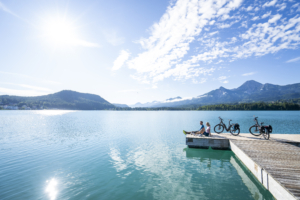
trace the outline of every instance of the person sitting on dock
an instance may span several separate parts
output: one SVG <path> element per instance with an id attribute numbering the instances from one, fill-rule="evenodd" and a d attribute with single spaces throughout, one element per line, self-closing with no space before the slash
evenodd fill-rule
<path id="1" fill-rule="evenodd" d="M 203 135 L 211 137 L 210 125 L 208 121 L 206 124 L 207 128 L 205 132 L 204 131 Z"/>
<path id="2" fill-rule="evenodd" d="M 183 129 L 183 133 L 186 135 L 187 134 L 197 135 L 196 134 L 202 135 L 205 131 L 204 124 L 203 126 L 203 121 L 200 121 L 200 129 L 197 131 L 188 132 L 184 130 Z"/>

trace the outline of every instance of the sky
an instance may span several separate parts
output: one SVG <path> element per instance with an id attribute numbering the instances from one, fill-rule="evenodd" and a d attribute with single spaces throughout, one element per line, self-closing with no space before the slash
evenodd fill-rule
<path id="1" fill-rule="evenodd" d="M 248 0 L 153 0 L 149 1 L 131 0 L 84 0 L 55 0 L 51 1 L 41 0 L 0 0 L 0 95 L 38 96 L 57 92 L 63 90 L 71 90 L 99 95 L 111 103 L 121 103 L 130 105 L 140 102 L 162 101 L 174 97 L 190 98 L 198 96 L 222 86 L 229 89 L 236 88 L 248 80 L 255 80 L 261 83 L 284 85 L 300 82 L 300 2 L 296 0 Z"/>

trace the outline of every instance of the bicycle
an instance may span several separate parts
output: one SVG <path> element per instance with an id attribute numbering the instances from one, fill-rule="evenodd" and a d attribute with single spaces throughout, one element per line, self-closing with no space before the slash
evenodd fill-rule
<path id="1" fill-rule="evenodd" d="M 270 137 L 270 133 L 272 133 L 272 127 L 271 125 L 265 126 L 263 126 L 264 122 L 263 123 L 262 121 L 260 126 L 259 123 L 257 119 L 259 117 L 255 117 L 254 120 L 256 123 L 256 124 L 250 127 L 249 130 L 249 131 L 252 135 L 257 136 L 263 135 L 263 136 L 267 141 Z"/>
<path id="2" fill-rule="evenodd" d="M 235 136 L 239 135 L 240 131 L 239 125 L 238 123 L 232 124 L 230 124 L 231 120 L 232 121 L 230 118 L 229 123 L 229 124 L 228 129 L 224 123 L 223 124 L 223 119 L 220 117 L 219 116 L 220 121 L 221 122 L 214 127 L 214 131 L 219 134 L 224 131 L 224 129 L 228 132 L 229 130 L 231 134 Z"/>

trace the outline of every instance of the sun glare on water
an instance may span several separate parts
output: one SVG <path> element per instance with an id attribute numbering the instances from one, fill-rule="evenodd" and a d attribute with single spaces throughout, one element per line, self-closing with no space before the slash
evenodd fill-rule
<path id="1" fill-rule="evenodd" d="M 58 194 L 57 185 L 58 185 L 58 181 L 54 178 L 53 178 L 49 181 L 47 181 L 47 186 L 45 192 L 48 193 L 49 199 L 50 200 L 56 200 L 56 198 Z"/>

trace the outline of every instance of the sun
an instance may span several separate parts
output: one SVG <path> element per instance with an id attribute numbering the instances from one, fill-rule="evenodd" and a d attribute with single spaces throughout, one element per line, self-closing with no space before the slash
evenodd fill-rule
<path id="1" fill-rule="evenodd" d="M 73 22 L 64 18 L 57 17 L 55 18 L 48 19 L 44 21 L 42 26 L 43 36 L 44 39 L 51 44 L 57 46 L 72 45 L 76 46 L 80 42 L 77 29 Z"/>

